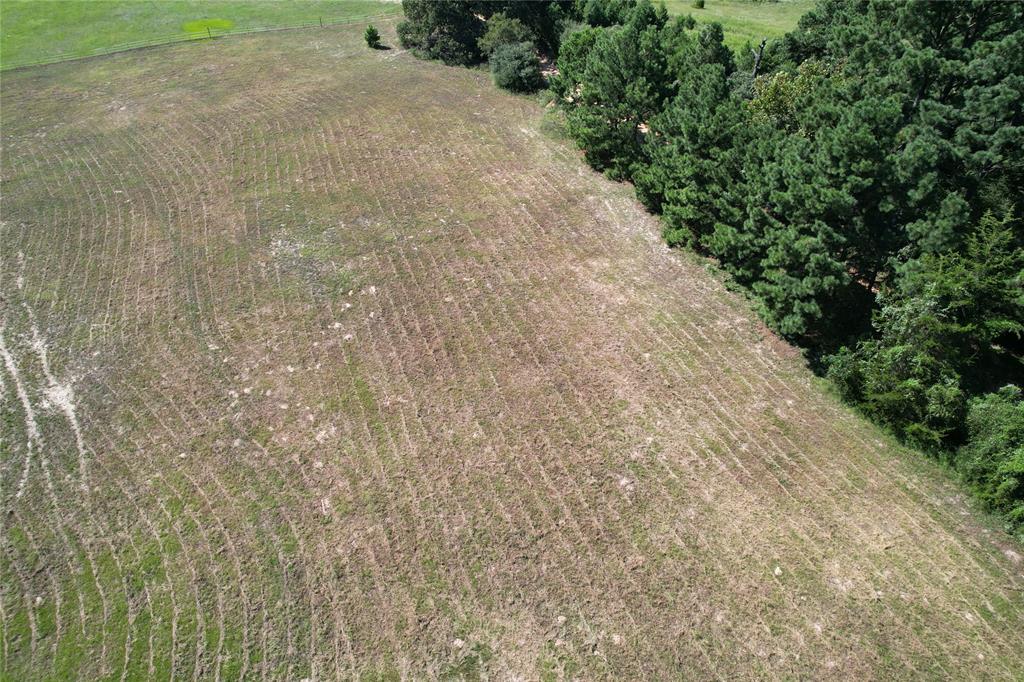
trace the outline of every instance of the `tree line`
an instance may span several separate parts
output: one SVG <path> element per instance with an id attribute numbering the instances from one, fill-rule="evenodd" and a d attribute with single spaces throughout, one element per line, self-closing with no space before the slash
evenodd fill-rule
<path id="1" fill-rule="evenodd" d="M 803 347 L 813 367 L 830 378 L 844 399 L 909 443 L 946 462 L 1014 531 L 1024 534 L 1024 215 L 1024 3 L 971 0 L 923 1 L 821 0 L 788 35 L 734 52 L 724 45 L 721 26 L 675 17 L 646 0 L 587 0 L 527 3 L 404 0 L 408 20 L 399 31 L 405 46 L 449 63 L 470 65 L 486 58 L 496 50 L 516 46 L 521 57 L 554 59 L 558 69 L 548 85 L 565 114 L 566 128 L 591 165 L 614 179 L 633 183 L 638 199 L 661 218 L 666 241 L 711 256 L 748 292 L 769 327 Z"/>

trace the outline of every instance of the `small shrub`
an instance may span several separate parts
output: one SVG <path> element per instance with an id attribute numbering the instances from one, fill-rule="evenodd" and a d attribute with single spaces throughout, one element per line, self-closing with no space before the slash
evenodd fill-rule
<path id="1" fill-rule="evenodd" d="M 367 44 L 370 48 L 377 49 L 381 48 L 380 35 L 377 29 L 372 25 L 368 25 L 364 33 L 364 38 Z"/>
<path id="2" fill-rule="evenodd" d="M 477 41 L 479 49 L 486 55 L 491 55 L 499 46 L 524 42 L 532 42 L 535 37 L 531 30 L 518 19 L 507 17 L 504 13 L 498 12 L 485 22 L 487 27 L 485 34 Z"/>
<path id="3" fill-rule="evenodd" d="M 705 7 L 705 0 L 694 0 L 692 4 L 692 7 L 696 9 L 704 9 Z"/>
<path id="4" fill-rule="evenodd" d="M 497 86 L 510 91 L 526 93 L 534 92 L 542 87 L 543 81 L 540 69 L 540 63 L 533 44 L 528 42 L 499 46 L 494 52 L 490 60 L 492 75 Z"/>

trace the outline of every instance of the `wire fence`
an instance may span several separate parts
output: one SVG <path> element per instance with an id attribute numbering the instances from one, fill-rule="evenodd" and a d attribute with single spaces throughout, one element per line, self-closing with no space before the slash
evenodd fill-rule
<path id="1" fill-rule="evenodd" d="M 180 43 L 208 40 L 222 37 L 274 31 L 310 28 L 318 28 L 361 23 L 374 19 L 389 19 L 403 16 L 401 11 L 356 16 L 351 16 L 340 19 L 328 19 L 320 18 L 316 20 L 270 26 L 224 29 L 208 28 L 202 32 L 180 34 L 149 38 L 86 51 L 69 52 L 33 60 L 11 60 L 0 63 L 0 72 L 28 67 L 100 56 L 144 48 Z"/>

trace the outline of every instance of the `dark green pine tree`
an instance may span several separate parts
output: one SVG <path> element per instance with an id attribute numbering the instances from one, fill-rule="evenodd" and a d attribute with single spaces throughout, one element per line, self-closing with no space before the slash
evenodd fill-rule
<path id="1" fill-rule="evenodd" d="M 586 27 L 571 32 L 564 38 L 560 47 L 557 62 L 558 74 L 551 78 L 551 89 L 561 98 L 563 106 L 568 109 L 578 105 L 588 58 L 595 45 L 604 32 L 602 28 Z"/>
<path id="2" fill-rule="evenodd" d="M 663 7 L 656 10 L 648 0 L 642 0 L 629 14 L 625 25 L 604 30 L 597 39 L 587 58 L 576 105 L 566 111 L 569 133 L 583 150 L 589 163 L 616 179 L 630 179 L 632 167 L 643 159 L 643 128 L 664 106 L 672 91 L 661 34 L 668 19 Z"/>
<path id="3" fill-rule="evenodd" d="M 783 59 L 797 65 L 809 59 L 828 61 L 836 61 L 845 57 L 854 41 L 840 41 L 839 36 L 850 26 L 862 26 L 870 0 L 818 0 L 814 7 L 801 17 L 796 29 L 785 35 L 782 40 Z M 858 31 L 857 36 L 862 37 Z"/>
<path id="4" fill-rule="evenodd" d="M 755 97 L 751 109 L 782 110 L 786 115 L 784 131 L 770 131 L 766 120 L 747 122 L 730 104 L 721 80 L 704 65 L 719 63 L 727 74 L 733 65 L 718 36 L 702 31 L 695 40 L 684 31 L 665 30 L 670 71 L 677 76 L 679 93 L 665 113 L 653 119 L 646 149 L 651 162 L 635 171 L 638 195 L 649 207 L 664 214 L 669 241 L 704 246 L 757 294 L 771 323 L 788 336 L 817 341 L 842 339 L 864 328 L 873 290 L 896 275 L 902 262 L 924 253 L 954 249 L 984 210 L 1011 208 L 1019 216 L 1024 202 L 1021 154 L 1024 132 L 1020 102 L 1024 100 L 1024 6 L 1007 3 L 900 3 L 826 0 L 791 37 L 791 49 L 818 61 L 804 63 L 791 88 L 758 88 L 761 97 L 787 94 L 795 99 L 766 106 Z"/>
<path id="5" fill-rule="evenodd" d="M 649 163 L 639 168 L 634 177 L 638 197 L 651 210 L 662 213 L 665 236 L 670 245 L 706 246 L 704 238 L 713 233 L 717 224 L 736 225 L 742 221 L 744 200 L 742 155 L 745 149 L 749 118 L 741 102 L 731 96 L 723 67 L 719 64 L 695 62 L 685 69 L 675 98 L 666 110 L 652 119 L 645 147 Z"/>
<path id="6" fill-rule="evenodd" d="M 880 178 L 873 202 L 886 215 L 884 232 L 901 231 L 900 240 L 911 247 L 904 256 L 955 248 L 985 211 L 1013 206 L 1018 218 L 1024 210 L 1024 170 L 1019 151 L 1024 143 L 1024 114 L 1020 103 L 1024 98 L 1024 3 L 951 0 L 945 2 L 913 1 L 899 3 L 865 0 L 825 0 L 800 21 L 800 27 L 785 40 L 793 60 L 813 58 L 840 65 L 833 88 L 835 97 L 873 117 L 873 111 L 898 109 L 896 128 L 886 141 L 887 165 L 893 172 L 890 178 Z M 902 249 L 895 239 L 887 248 L 893 253 Z"/>
<path id="7" fill-rule="evenodd" d="M 577 5 L 581 7 L 581 20 L 592 26 L 599 27 L 606 27 L 626 23 L 630 12 L 637 4 L 637 0 L 578 0 Z"/>
<path id="8" fill-rule="evenodd" d="M 833 256 L 845 264 L 849 275 L 868 290 L 875 288 L 880 276 L 890 268 L 890 259 L 908 242 L 903 227 L 909 215 L 907 200 L 896 166 L 901 126 L 899 104 L 894 98 L 867 99 L 850 102 L 834 85 L 844 82 L 837 78 L 820 78 L 820 85 L 797 105 L 803 114 L 797 117 L 814 147 L 813 162 L 821 176 L 819 181 L 827 185 L 840 199 L 819 215 L 841 237 L 842 246 Z"/>
<path id="9" fill-rule="evenodd" d="M 757 263 L 744 263 L 735 271 L 741 275 L 749 273 L 756 279 L 750 284 L 761 305 L 767 322 L 779 332 L 790 337 L 815 337 L 819 323 L 838 292 L 848 285 L 851 278 L 838 254 L 846 243 L 842 234 L 835 229 L 829 217 L 849 212 L 852 199 L 833 184 L 813 141 L 801 136 L 789 136 L 779 140 L 776 149 L 766 157 L 749 159 L 747 172 L 750 176 L 747 213 L 743 229 L 745 239 L 757 245 L 760 255 Z M 718 233 L 713 241 L 717 254 L 726 246 L 724 236 Z"/>

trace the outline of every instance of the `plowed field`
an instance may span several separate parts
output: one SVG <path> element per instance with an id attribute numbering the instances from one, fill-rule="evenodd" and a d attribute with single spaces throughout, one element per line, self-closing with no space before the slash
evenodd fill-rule
<path id="1" fill-rule="evenodd" d="M 8 679 L 582 678 L 1019 678 L 1024 667 L 1024 569 L 1018 552 L 935 470 L 837 402 L 809 372 L 797 352 L 765 331 L 743 297 L 726 289 L 709 263 L 663 247 L 656 223 L 621 186 L 592 173 L 538 103 L 496 91 L 486 74 L 418 61 L 400 50 L 368 51 L 353 27 L 230 38 L 11 72 L 4 75 L 0 319 L 0 472 L 2 476 L 2 678 Z"/>

